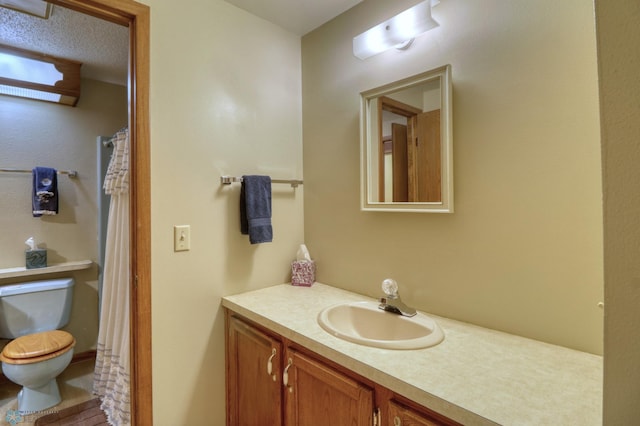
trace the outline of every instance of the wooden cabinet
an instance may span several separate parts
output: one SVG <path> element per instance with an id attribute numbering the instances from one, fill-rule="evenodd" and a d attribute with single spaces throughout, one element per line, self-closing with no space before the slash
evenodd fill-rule
<path id="1" fill-rule="evenodd" d="M 408 401 L 379 385 L 309 351 L 268 330 L 249 322 L 226 309 L 226 346 L 227 426 L 357 426 L 424 426 L 458 425 L 457 423 Z"/>
<path id="2" fill-rule="evenodd" d="M 439 426 L 443 424 L 442 422 L 437 420 L 432 417 L 428 417 L 414 410 L 397 403 L 392 400 L 388 402 L 388 425 L 393 426 Z"/>
<path id="3" fill-rule="evenodd" d="M 282 388 L 282 372 L 281 368 L 282 350 L 281 342 L 251 326 L 235 317 L 229 317 L 227 325 L 227 345 L 226 368 L 227 394 L 227 425 L 257 426 L 282 424 L 281 394 Z"/>
<path id="4" fill-rule="evenodd" d="M 314 358 L 301 353 L 288 347 L 285 380 L 285 425 L 330 425 L 334 426 L 367 425 L 373 425 L 373 390 L 359 382 L 331 368 Z"/>

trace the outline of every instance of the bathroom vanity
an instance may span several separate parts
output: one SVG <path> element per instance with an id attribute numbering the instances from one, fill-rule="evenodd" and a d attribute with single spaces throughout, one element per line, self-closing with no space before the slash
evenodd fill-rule
<path id="1" fill-rule="evenodd" d="M 259 326 L 232 312 L 227 311 L 227 421 L 228 425 L 262 424 L 275 425 L 305 425 L 314 424 L 347 425 L 458 425 L 458 423 L 418 406 L 387 389 L 287 339 Z"/>
<path id="2" fill-rule="evenodd" d="M 278 425 L 314 424 L 403 425 L 478 425 L 601 424 L 602 376 L 602 357 L 592 355 L 434 316 L 446 336 L 438 346 L 415 350 L 397 350 L 368 347 L 336 338 L 321 328 L 317 322 L 318 313 L 328 306 L 372 299 L 316 282 L 312 287 L 296 287 L 285 284 L 223 298 L 227 328 L 227 425 L 260 423 Z"/>

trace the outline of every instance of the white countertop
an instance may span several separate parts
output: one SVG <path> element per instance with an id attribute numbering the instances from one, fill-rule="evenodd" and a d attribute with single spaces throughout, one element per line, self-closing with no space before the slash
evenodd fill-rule
<path id="1" fill-rule="evenodd" d="M 316 319 L 319 312 L 326 307 L 334 304 L 372 299 L 367 297 L 318 283 L 310 287 L 298 287 L 285 284 L 222 298 L 222 305 L 255 322 L 412 400 L 466 425 L 602 425 L 602 357 L 536 341 L 432 315 L 444 331 L 445 341 L 434 347 L 417 350 L 393 350 L 368 347 L 344 341 L 329 334 L 318 325 Z"/>

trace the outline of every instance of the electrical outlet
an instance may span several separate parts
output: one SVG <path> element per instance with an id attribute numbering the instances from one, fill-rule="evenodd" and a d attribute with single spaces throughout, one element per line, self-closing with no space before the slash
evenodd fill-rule
<path id="1" fill-rule="evenodd" d="M 174 228 L 174 252 L 182 251 L 186 251 L 190 250 L 190 225 L 175 225 Z"/>

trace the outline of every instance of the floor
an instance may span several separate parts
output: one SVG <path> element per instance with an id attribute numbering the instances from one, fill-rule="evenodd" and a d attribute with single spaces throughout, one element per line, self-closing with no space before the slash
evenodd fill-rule
<path id="1" fill-rule="evenodd" d="M 100 399 L 94 397 L 94 399 L 63 409 L 56 413 L 49 414 L 38 418 L 35 422 L 35 426 L 110 426 L 105 413 L 100 407 L 101 405 Z"/>
<path id="2" fill-rule="evenodd" d="M 29 414 L 20 416 L 14 415 L 13 410 L 17 410 L 17 397 L 20 387 L 10 382 L 4 382 L 0 383 L 0 426 L 31 426 L 37 418 L 86 401 L 96 397 L 91 393 L 93 380 L 94 362 L 92 359 L 71 364 L 58 378 L 58 383 L 62 399 L 61 403 L 42 412 L 37 414 Z"/>

